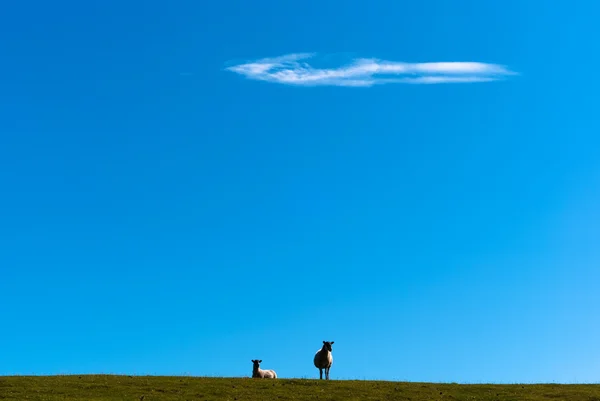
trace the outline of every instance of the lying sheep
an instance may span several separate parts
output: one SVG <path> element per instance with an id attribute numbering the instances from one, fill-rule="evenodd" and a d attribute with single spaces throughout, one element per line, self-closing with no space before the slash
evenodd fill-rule
<path id="1" fill-rule="evenodd" d="M 269 378 L 276 379 L 277 375 L 275 371 L 273 370 L 266 370 L 260 369 L 259 365 L 263 361 L 261 360 L 251 360 L 253 364 L 252 378 Z"/>

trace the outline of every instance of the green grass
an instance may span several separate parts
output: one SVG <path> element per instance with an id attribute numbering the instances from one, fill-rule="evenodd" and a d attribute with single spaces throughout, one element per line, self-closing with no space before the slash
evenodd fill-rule
<path id="1" fill-rule="evenodd" d="M 275 380 L 240 378 L 215 378 L 95 375 L 71 375 L 67 376 L 18 376 L 0 377 L 0 400 L 104 400 L 126 400 L 139 401 L 143 395 L 143 401 L 168 400 L 294 400 L 338 400 L 342 401 L 361 400 L 466 400 L 541 400 L 600 401 L 600 385 L 574 385 L 542 384 L 526 385 L 450 384 L 336 380 L 326 381 L 299 379 L 281 379 Z"/>

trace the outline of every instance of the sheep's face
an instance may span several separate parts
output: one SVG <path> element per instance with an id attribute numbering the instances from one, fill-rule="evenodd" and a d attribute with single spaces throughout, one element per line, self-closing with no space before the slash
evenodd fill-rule
<path id="1" fill-rule="evenodd" d="M 330 341 L 323 341 L 324 347 L 326 349 L 331 352 L 332 350 L 332 344 L 334 344 L 334 341 L 328 342 Z"/>
<path id="2" fill-rule="evenodd" d="M 255 368 L 258 368 L 260 364 L 263 361 L 261 360 L 251 360 Z"/>

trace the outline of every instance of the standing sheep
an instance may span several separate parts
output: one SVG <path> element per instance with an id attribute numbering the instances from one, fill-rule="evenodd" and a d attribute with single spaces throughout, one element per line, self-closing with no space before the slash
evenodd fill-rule
<path id="1" fill-rule="evenodd" d="M 262 370 L 259 366 L 262 361 L 263 360 L 251 360 L 253 364 L 252 378 L 269 378 L 276 379 L 277 375 L 275 371 L 273 370 Z"/>
<path id="2" fill-rule="evenodd" d="M 320 373 L 320 379 L 324 378 L 323 377 L 323 368 L 325 371 L 326 380 L 329 380 L 329 373 L 331 366 L 333 362 L 332 349 L 332 345 L 334 342 L 323 341 L 323 345 L 321 349 L 315 354 L 314 361 L 314 365 L 319 369 Z"/>

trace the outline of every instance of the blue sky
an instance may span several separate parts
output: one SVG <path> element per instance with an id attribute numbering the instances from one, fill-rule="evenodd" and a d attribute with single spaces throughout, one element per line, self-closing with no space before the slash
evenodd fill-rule
<path id="1" fill-rule="evenodd" d="M 335 340 L 331 378 L 474 382 L 597 382 L 600 375 L 599 317 L 600 153 L 595 15 L 600 11 L 596 2 L 550 4 L 546 1 L 376 1 L 269 1 L 169 2 L 107 1 L 101 3 L 22 1 L 5 5 L 0 16 L 0 311 L 2 320 L 0 374 L 110 373 L 249 376 L 254 358 L 283 377 L 318 377 L 311 358 L 323 340 Z M 440 62 L 473 62 L 490 82 L 409 84 L 399 78 L 430 76 L 472 76 L 473 66 Z M 299 53 L 312 53 L 311 57 L 252 70 L 234 67 Z M 346 85 L 354 78 L 367 85 Z"/>

